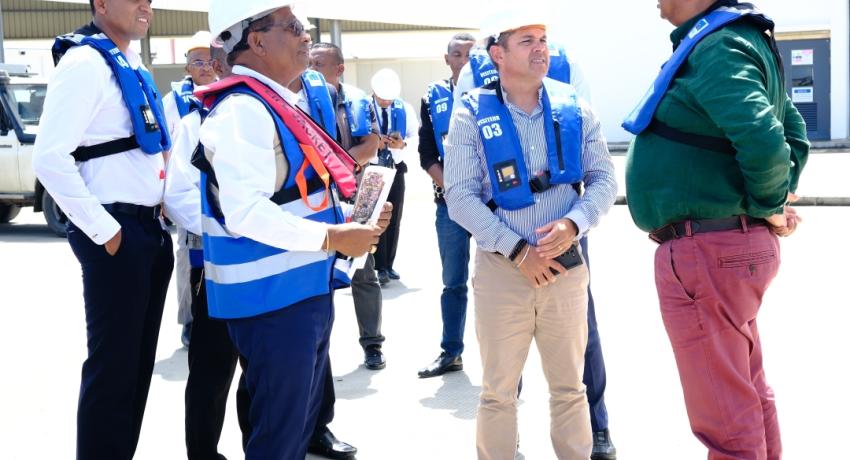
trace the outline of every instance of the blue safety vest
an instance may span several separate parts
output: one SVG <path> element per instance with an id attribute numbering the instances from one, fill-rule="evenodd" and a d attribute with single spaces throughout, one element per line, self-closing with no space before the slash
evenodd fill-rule
<path id="1" fill-rule="evenodd" d="M 531 183 L 532 179 L 527 169 L 522 147 L 509 110 L 503 102 L 500 85 L 492 84 L 472 91 L 462 100 L 476 119 L 483 145 L 492 189 L 493 200 L 496 206 L 508 210 L 522 209 L 535 204 Z M 581 163 L 582 137 L 582 117 L 575 90 L 572 86 L 547 78 L 543 82 L 542 100 L 549 171 L 547 175 L 549 184 L 578 184 L 584 179 Z"/>
<path id="2" fill-rule="evenodd" d="M 336 254 L 322 251 L 287 251 L 230 233 L 214 198 L 210 174 L 202 169 L 201 184 L 204 261 L 209 313 L 211 317 L 225 319 L 246 318 L 281 309 L 315 296 L 328 295 L 337 284 L 336 276 L 343 276 L 342 271 L 335 268 Z M 227 95 L 237 93 L 252 96 L 263 103 L 274 120 L 289 166 L 289 174 L 278 194 L 291 190 L 296 190 L 295 173 L 305 160 L 299 143 L 281 119 L 262 97 L 244 85 L 229 88 L 218 94 L 216 104 L 225 99 Z M 330 206 L 318 213 L 306 206 L 297 194 L 276 203 L 284 210 L 296 216 L 323 223 L 337 224 L 345 221 L 334 186 L 331 187 L 332 198 Z M 320 203 L 325 192 L 321 189 L 308 195 L 311 203 Z M 305 177 L 309 184 L 316 176 L 313 168 L 306 168 Z"/>
<path id="3" fill-rule="evenodd" d="M 481 48 L 471 49 L 469 61 L 472 72 L 475 87 L 482 87 L 499 79 L 499 74 L 488 53 L 485 49 Z M 550 78 L 564 83 L 571 84 L 571 70 L 569 60 L 563 46 L 555 43 L 548 43 L 550 58 L 549 69 L 546 75 Z"/>
<path id="4" fill-rule="evenodd" d="M 136 142 L 141 150 L 148 154 L 157 154 L 171 149 L 171 140 L 167 130 L 161 128 L 166 126 L 162 102 L 151 73 L 141 67 L 133 69 L 125 57 L 112 40 L 92 26 L 88 30 L 96 33 L 92 35 L 73 33 L 57 37 L 52 49 L 56 62 L 69 48 L 86 45 L 90 46 L 99 52 L 112 70 L 121 89 L 123 98 L 131 119 Z"/>
<path id="5" fill-rule="evenodd" d="M 172 92 L 180 118 L 184 117 L 190 113 L 199 110 L 202 106 L 199 100 L 194 95 L 194 81 L 188 76 L 180 81 L 171 83 Z"/>
<path id="6" fill-rule="evenodd" d="M 388 115 L 389 119 L 388 135 L 391 132 L 398 131 L 400 134 L 402 139 L 406 139 L 408 134 L 407 131 L 407 114 L 405 109 L 404 102 L 400 99 L 395 99 L 392 103 L 389 108 L 390 111 Z M 377 103 L 377 101 L 374 101 L 374 109 L 378 120 L 379 128 L 381 124 L 382 108 Z"/>
<path id="7" fill-rule="evenodd" d="M 365 137 L 372 133 L 372 118 L 370 110 L 371 97 L 360 89 L 350 85 L 343 84 L 344 103 L 349 126 L 352 137 Z"/>
<path id="8" fill-rule="evenodd" d="M 755 19 L 773 31 L 773 21 L 761 13 L 750 4 L 743 3 L 727 7 L 721 7 L 713 11 L 697 22 L 678 46 L 670 59 L 663 65 L 660 73 L 646 94 L 638 105 L 625 120 L 622 127 L 633 134 L 638 135 L 648 128 L 661 101 L 668 90 L 678 71 L 701 40 L 731 23 L 746 17 Z"/>
<path id="9" fill-rule="evenodd" d="M 445 155 L 443 142 L 448 132 L 453 108 L 453 86 L 450 80 L 442 80 L 432 83 L 429 87 L 428 91 L 429 105 L 429 110 L 431 121 L 436 143 L 442 160 Z"/>
<path id="10" fill-rule="evenodd" d="M 336 113 L 333 101 L 329 90 L 325 80 L 321 73 L 307 69 L 301 76 L 302 84 L 310 109 L 311 118 L 322 126 L 332 139 L 336 139 L 337 135 L 336 117 Z"/>

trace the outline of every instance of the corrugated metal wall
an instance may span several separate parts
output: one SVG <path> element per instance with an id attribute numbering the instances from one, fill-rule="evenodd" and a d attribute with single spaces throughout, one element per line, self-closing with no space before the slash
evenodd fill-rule
<path id="1" fill-rule="evenodd" d="M 84 4 L 45 2 L 30 0 L 2 0 L 5 39 L 41 39 L 50 38 L 73 30 L 91 20 L 89 7 Z M 199 30 L 208 29 L 207 13 L 157 10 L 151 31 L 151 36 L 189 36 Z M 365 32 L 411 30 L 434 30 L 434 28 L 380 23 L 347 21 L 341 21 L 342 32 Z M 330 21 L 320 20 L 320 30 L 330 31 Z"/>

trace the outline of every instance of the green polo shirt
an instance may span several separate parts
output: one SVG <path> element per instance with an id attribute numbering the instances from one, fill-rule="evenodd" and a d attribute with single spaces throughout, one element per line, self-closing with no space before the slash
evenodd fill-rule
<path id="1" fill-rule="evenodd" d="M 762 218 L 781 213 L 788 192 L 795 190 L 809 151 L 805 123 L 785 92 L 779 67 L 772 52 L 767 37 L 750 22 L 743 18 L 703 39 L 693 50 L 659 105 L 655 117 L 663 123 L 684 132 L 730 139 L 737 152 L 734 156 L 694 147 L 668 140 L 646 131 L 635 138 L 627 152 L 626 183 L 629 209 L 636 226 L 648 232 L 670 223 L 690 219 L 720 218 L 743 214 Z M 675 29 L 671 36 L 674 46 L 679 44 L 704 13 Z"/>

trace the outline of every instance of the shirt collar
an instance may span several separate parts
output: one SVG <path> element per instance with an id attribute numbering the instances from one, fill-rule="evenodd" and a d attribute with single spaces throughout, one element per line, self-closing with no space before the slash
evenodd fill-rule
<path id="1" fill-rule="evenodd" d="M 232 68 L 232 74 L 252 77 L 267 85 L 291 105 L 297 105 L 298 97 L 290 90 L 264 75 L 249 68 L 241 65 L 237 65 Z"/>
<path id="2" fill-rule="evenodd" d="M 502 94 L 505 105 L 514 111 L 525 114 L 524 110 L 509 101 L 507 96 L 508 94 L 507 90 L 500 84 Z M 538 91 L 538 105 L 532 113 L 527 115 L 531 116 L 535 115 L 538 111 L 542 111 L 543 107 L 542 101 L 543 87 L 542 83 Z"/>

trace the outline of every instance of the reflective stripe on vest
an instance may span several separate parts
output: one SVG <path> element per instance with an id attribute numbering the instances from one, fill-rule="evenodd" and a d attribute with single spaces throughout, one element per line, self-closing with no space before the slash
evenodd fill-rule
<path id="1" fill-rule="evenodd" d="M 535 204 L 530 182 L 531 177 L 527 168 L 520 139 L 517 133 L 509 110 L 501 99 L 500 88 L 497 84 L 471 91 L 463 100 L 477 121 L 487 161 L 487 168 L 491 183 L 493 199 L 497 206 L 509 210 L 521 209 Z M 546 77 L 543 84 L 542 100 L 548 163 L 550 177 L 549 182 L 553 184 L 575 184 L 581 182 L 583 175 L 581 163 L 582 125 L 581 113 L 574 87 Z"/>
<path id="2" fill-rule="evenodd" d="M 475 87 L 482 87 L 498 80 L 499 76 L 498 71 L 495 67 L 487 51 L 482 48 L 477 48 L 470 51 L 470 55 L 469 62 L 473 77 Z M 571 73 L 570 62 L 563 46 L 550 42 L 548 45 L 550 57 L 549 69 L 547 73 L 547 77 L 564 83 L 571 84 Z"/>
<path id="3" fill-rule="evenodd" d="M 191 77 L 187 77 L 178 82 L 172 82 L 171 86 L 176 105 L 180 118 L 184 117 L 190 113 L 199 109 L 201 106 L 200 102 L 194 96 L 194 84 Z"/>
<path id="4" fill-rule="evenodd" d="M 372 133 L 372 118 L 370 110 L 370 105 L 372 100 L 366 93 L 355 87 L 349 85 L 343 84 L 343 89 L 345 98 L 344 103 L 349 126 L 352 137 L 363 137 Z"/>
<path id="5" fill-rule="evenodd" d="M 112 70 L 121 89 L 122 96 L 131 118 L 134 134 L 140 149 L 147 154 L 158 154 L 171 148 L 171 141 L 167 130 L 161 128 L 166 126 L 162 101 L 152 76 L 148 71 L 141 67 L 134 70 L 118 47 L 103 33 L 95 35 L 70 34 L 57 37 L 53 47 L 53 55 L 62 55 L 69 48 L 86 45 L 98 51 Z"/>
<path id="6" fill-rule="evenodd" d="M 429 109 L 435 140 L 442 160 L 445 156 L 444 147 L 444 141 L 449 129 L 450 120 L 453 107 L 453 87 L 449 81 L 439 81 L 431 84 L 428 91 L 429 103 Z"/>
<path id="7" fill-rule="evenodd" d="M 768 25 L 772 25 L 772 20 L 762 14 L 750 4 L 739 4 L 733 7 L 721 7 L 710 13 L 696 23 L 691 30 L 678 46 L 670 59 L 663 65 L 660 73 L 641 101 L 622 124 L 623 128 L 633 134 L 637 135 L 643 132 L 649 126 L 660 103 L 675 78 L 678 71 L 699 42 L 706 37 L 733 22 L 745 17 L 758 17 Z"/>
<path id="8" fill-rule="evenodd" d="M 308 70 L 301 75 L 302 84 L 310 109 L 311 118 L 324 128 L 331 138 L 336 139 L 337 135 L 337 129 L 334 105 L 324 77 L 319 72 Z"/>
<path id="9" fill-rule="evenodd" d="M 224 219 L 216 216 L 216 203 L 210 202 L 210 193 L 202 193 L 202 217 L 204 256 L 209 313 L 211 317 L 227 319 L 249 317 L 284 308 L 311 297 L 330 293 L 336 255 L 322 251 L 288 251 L 261 243 L 230 232 Z M 295 173 L 305 159 L 300 145 L 282 120 L 261 96 L 241 84 L 227 89 L 218 94 L 217 102 L 234 93 L 250 95 L 263 103 L 274 120 L 290 169 L 284 188 L 295 186 Z M 334 187 L 332 187 L 333 205 L 319 211 L 313 211 L 300 198 L 280 205 L 280 209 L 298 217 L 331 224 L 343 223 L 344 219 Z M 325 190 L 307 196 L 314 207 L 323 201 Z M 208 191 L 209 174 L 201 172 L 201 188 Z M 309 180 L 316 174 L 312 168 L 308 168 L 306 175 Z"/>

